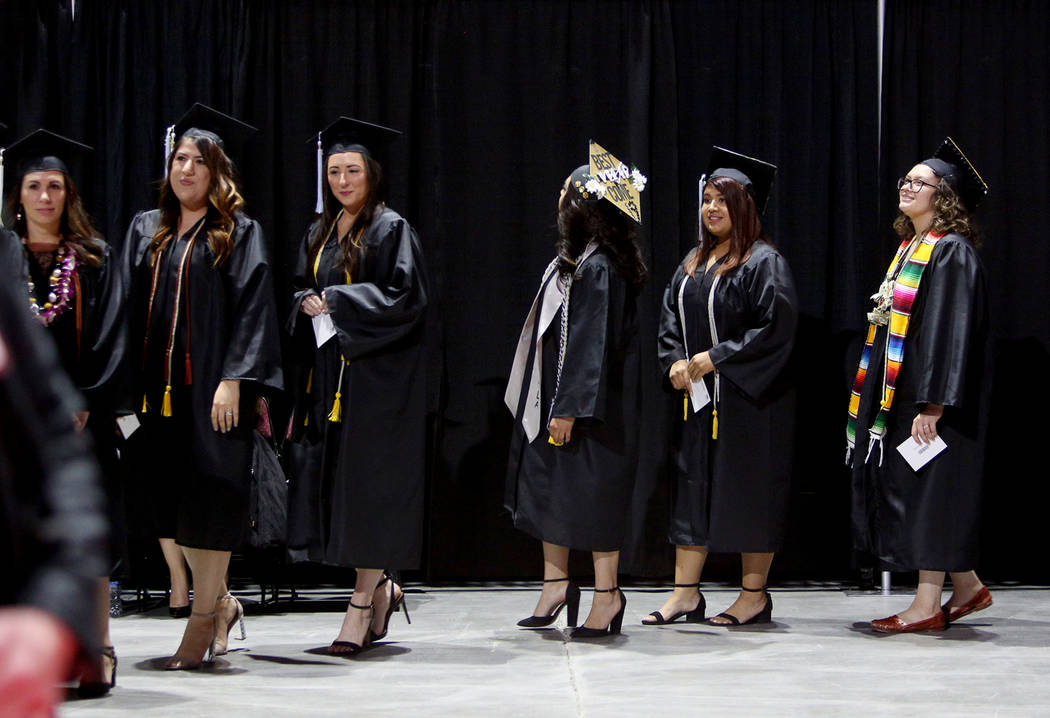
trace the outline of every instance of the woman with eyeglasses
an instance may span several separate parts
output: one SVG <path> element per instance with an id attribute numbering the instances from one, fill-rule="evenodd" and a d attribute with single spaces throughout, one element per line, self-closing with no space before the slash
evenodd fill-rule
<path id="1" fill-rule="evenodd" d="M 992 605 L 992 598 L 975 573 L 987 393 L 982 385 L 988 325 L 984 273 L 975 248 L 976 228 L 972 214 L 987 192 L 987 185 L 949 137 L 933 157 L 915 165 L 898 183 L 900 213 L 893 225 L 901 241 L 868 315 L 870 324 L 850 399 L 847 423 L 847 460 L 852 472 L 854 545 L 860 551 L 877 558 L 885 570 L 919 571 L 918 589 L 910 606 L 899 614 L 870 622 L 873 631 L 887 633 L 944 630 L 949 623 Z M 945 573 L 951 574 L 953 593 L 948 601 L 940 605 Z M 929 463 L 911 465 L 904 455 L 908 450 L 925 455 Z"/>

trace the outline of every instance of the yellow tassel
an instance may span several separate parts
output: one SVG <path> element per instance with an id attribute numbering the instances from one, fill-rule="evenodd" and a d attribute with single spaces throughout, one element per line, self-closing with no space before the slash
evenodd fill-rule
<path id="1" fill-rule="evenodd" d="M 162 408 L 161 415 L 164 417 L 168 417 L 172 416 L 171 397 L 171 385 L 166 385 L 162 403 Z"/>
<path id="2" fill-rule="evenodd" d="M 309 413 L 307 413 L 304 418 L 303 425 L 304 427 L 309 425 Z"/>
<path id="3" fill-rule="evenodd" d="M 683 421 L 687 421 L 689 413 L 689 395 L 687 391 L 684 395 L 683 417 Z"/>
<path id="4" fill-rule="evenodd" d="M 331 411 L 327 419 L 332 422 L 341 422 L 341 393 L 337 391 L 335 395 L 335 399 L 333 403 Z"/>
<path id="5" fill-rule="evenodd" d="M 143 414 L 147 413 L 148 409 L 147 399 L 146 398 L 146 394 L 144 393 L 142 400 L 142 404 L 141 413 Z"/>
<path id="6" fill-rule="evenodd" d="M 712 439 L 717 440 L 718 436 L 718 414 L 717 409 L 714 408 L 712 416 Z"/>
<path id="7" fill-rule="evenodd" d="M 312 390 L 312 385 L 313 369 L 311 368 L 308 375 L 308 380 L 305 393 L 310 394 Z"/>

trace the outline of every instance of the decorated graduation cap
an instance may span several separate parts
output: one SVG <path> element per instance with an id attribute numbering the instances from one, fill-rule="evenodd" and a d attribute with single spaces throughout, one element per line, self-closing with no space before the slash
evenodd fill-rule
<path id="1" fill-rule="evenodd" d="M 257 132 L 257 128 L 229 115 L 199 103 L 195 103 L 177 122 L 166 129 L 165 138 L 165 172 L 167 172 L 170 156 L 184 135 L 193 130 L 193 134 L 202 135 L 216 143 L 228 156 L 238 153 L 252 136 Z"/>
<path id="2" fill-rule="evenodd" d="M 703 187 L 709 180 L 719 177 L 727 177 L 734 180 L 747 190 L 751 196 L 759 213 L 764 213 L 777 169 L 775 165 L 714 145 L 708 165 L 708 170 L 699 180 L 698 191 L 702 202 Z"/>
<path id="3" fill-rule="evenodd" d="M 317 153 L 317 194 L 315 212 L 319 214 L 323 212 L 323 185 L 324 161 L 329 155 L 347 152 L 358 152 L 365 156 L 380 159 L 385 156 L 385 151 L 392 142 L 403 134 L 399 130 L 345 116 L 341 116 L 317 134 L 315 138 L 311 137 L 308 142 L 312 143 L 316 141 Z"/>
<path id="4" fill-rule="evenodd" d="M 18 184 L 27 173 L 39 171 L 59 171 L 71 175 L 70 167 L 78 167 L 86 156 L 92 151 L 91 147 L 71 139 L 44 129 L 37 129 L 4 149 L 0 161 L 0 197 L 7 188 L 4 175 L 4 164 L 10 170 L 11 186 Z"/>
<path id="5" fill-rule="evenodd" d="M 637 223 L 641 225 L 640 194 L 647 184 L 647 177 L 640 172 L 636 166 L 629 167 L 592 139 L 589 143 L 589 164 L 576 169 L 570 177 L 570 182 L 586 201 L 607 200 Z"/>
<path id="6" fill-rule="evenodd" d="M 987 194 L 988 186 L 961 150 L 950 137 L 946 137 L 932 158 L 925 160 L 921 163 L 931 168 L 937 176 L 945 180 L 955 190 L 968 210 L 975 211 Z"/>

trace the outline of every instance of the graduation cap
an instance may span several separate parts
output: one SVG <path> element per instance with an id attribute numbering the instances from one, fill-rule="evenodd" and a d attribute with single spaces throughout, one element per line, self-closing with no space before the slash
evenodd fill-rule
<path id="1" fill-rule="evenodd" d="M 345 152 L 358 152 L 365 156 L 379 158 L 383 157 L 390 143 L 402 135 L 400 131 L 388 127 L 343 116 L 340 117 L 308 140 L 309 144 L 316 142 L 317 152 L 317 197 L 315 212 L 319 214 L 323 212 L 323 183 L 324 159 L 330 155 Z"/>
<path id="2" fill-rule="evenodd" d="M 238 153 L 258 129 L 231 116 L 200 103 L 194 103 L 188 111 L 174 124 L 167 128 L 165 136 L 165 173 L 167 170 L 169 157 L 184 135 L 194 129 L 194 134 L 203 135 L 217 144 L 228 156 Z"/>
<path id="3" fill-rule="evenodd" d="M 3 150 L 0 162 L 0 197 L 6 188 L 4 184 L 3 165 L 7 165 L 13 169 L 14 184 L 18 183 L 27 173 L 39 171 L 60 171 L 70 176 L 70 166 L 77 166 L 93 149 L 79 142 L 43 129 L 38 129 L 25 136 Z"/>
<path id="4" fill-rule="evenodd" d="M 759 214 L 764 213 L 777 169 L 775 165 L 714 145 L 706 174 L 700 177 L 698 190 L 702 201 L 703 188 L 707 181 L 719 177 L 727 177 L 734 180 L 744 187 L 752 197 Z"/>
<path id="5" fill-rule="evenodd" d="M 608 200 L 618 209 L 639 224 L 641 224 L 640 195 L 648 180 L 633 164 L 630 169 L 620 160 L 596 142 L 590 139 L 589 146 L 589 163 L 574 171 L 570 177 L 570 183 L 586 201 Z"/>
<path id="6" fill-rule="evenodd" d="M 950 137 L 946 137 L 932 158 L 925 160 L 921 163 L 931 168 L 937 176 L 945 180 L 955 190 L 968 210 L 974 212 L 988 193 L 988 186 L 961 150 Z"/>

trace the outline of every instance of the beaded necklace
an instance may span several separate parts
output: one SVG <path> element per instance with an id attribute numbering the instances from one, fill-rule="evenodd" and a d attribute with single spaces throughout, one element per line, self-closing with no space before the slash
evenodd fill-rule
<path id="1" fill-rule="evenodd" d="M 35 294 L 35 284 L 30 276 L 27 281 L 30 311 L 44 326 L 48 326 L 69 307 L 75 294 L 74 287 L 74 276 L 78 263 L 75 251 L 68 244 L 61 244 L 56 252 L 56 265 L 49 278 L 49 291 L 47 299 L 42 308 L 38 304 Z"/>

